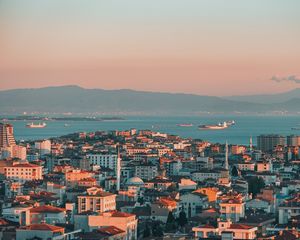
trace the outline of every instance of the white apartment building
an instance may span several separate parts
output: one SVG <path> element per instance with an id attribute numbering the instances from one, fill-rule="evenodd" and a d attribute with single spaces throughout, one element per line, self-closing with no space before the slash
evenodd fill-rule
<path id="1" fill-rule="evenodd" d="M 117 154 L 101 153 L 95 153 L 93 154 L 87 154 L 87 158 L 89 159 L 91 164 L 100 166 L 105 167 L 112 169 L 116 171 L 117 165 L 118 156 Z"/>
<path id="2" fill-rule="evenodd" d="M 144 164 L 143 164 L 135 166 L 135 174 L 134 176 L 138 177 L 145 180 L 150 180 L 154 178 L 158 175 L 158 170 L 156 165 L 150 163 L 146 163 Z"/>

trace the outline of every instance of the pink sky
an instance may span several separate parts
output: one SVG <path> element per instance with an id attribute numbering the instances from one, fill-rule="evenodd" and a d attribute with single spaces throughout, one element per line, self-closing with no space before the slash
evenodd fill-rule
<path id="1" fill-rule="evenodd" d="M 233 95 L 281 92 L 295 88 L 300 85 L 291 81 L 276 82 L 270 80 L 273 75 L 284 76 L 299 75 L 300 51 L 300 18 L 298 12 L 299 2 L 290 0 L 281 3 L 254 1 L 250 3 L 239 1 L 220 7 L 221 1 L 189 1 L 184 5 L 179 1 L 169 1 L 170 5 L 161 5 L 155 0 L 148 3 L 130 0 L 119 9 L 120 2 L 100 3 L 94 0 L 86 4 L 78 2 L 74 4 L 63 4 L 55 0 L 37 4 L 37 1 L 30 1 L 25 5 L 13 0 L 3 0 L 0 5 L 0 89 L 36 87 L 59 85 L 78 85 L 89 88 L 119 89 L 124 88 L 150 91 L 195 93 L 209 95 Z"/>

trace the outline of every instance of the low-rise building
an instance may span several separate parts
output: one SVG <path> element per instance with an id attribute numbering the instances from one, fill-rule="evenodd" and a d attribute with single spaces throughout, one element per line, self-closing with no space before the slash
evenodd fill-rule
<path id="1" fill-rule="evenodd" d="M 42 174 L 43 172 L 43 167 L 41 166 L 29 163 L 19 163 L 15 162 L 11 165 L 13 166 L 8 166 L 4 167 L 5 176 L 7 179 L 14 180 L 19 182 L 23 182 L 37 180 L 42 180 L 43 178 Z"/>
<path id="2" fill-rule="evenodd" d="M 78 198 L 78 213 L 88 212 L 89 211 L 101 213 L 103 212 L 115 210 L 116 208 L 116 195 L 112 193 L 103 191 L 104 190 L 95 187 L 87 190 L 87 193 L 84 195 L 79 195 Z"/>
<path id="3" fill-rule="evenodd" d="M 137 239 L 137 224 L 138 220 L 134 214 L 127 213 L 116 211 L 110 211 L 105 213 L 89 215 L 91 214 L 85 214 L 75 215 L 74 219 L 75 223 L 75 229 L 81 229 L 85 232 L 89 232 L 108 226 L 114 226 L 126 232 L 126 240 Z"/>

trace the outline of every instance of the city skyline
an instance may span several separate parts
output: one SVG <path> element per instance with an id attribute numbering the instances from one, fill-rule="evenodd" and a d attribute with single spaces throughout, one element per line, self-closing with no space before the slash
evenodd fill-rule
<path id="1" fill-rule="evenodd" d="M 3 0 L 0 4 L 1 36 L 0 47 L 1 51 L 0 62 L 0 89 L 26 88 L 65 85 L 77 85 L 87 88 L 120 89 L 129 89 L 149 91 L 193 93 L 203 95 L 225 96 L 230 95 L 245 95 L 283 92 L 299 87 L 299 74 L 300 48 L 297 42 L 300 35 L 300 18 L 297 12 L 300 3 L 294 0 L 284 1 L 253 1 L 249 2 L 233 1 L 229 3 L 220 1 L 174 1 L 156 2 L 126 1 L 126 3 L 115 1 L 104 2 L 98 1 L 83 2 L 79 1 L 45 1 L 41 2 L 31 1 L 24 3 Z"/>
<path id="2" fill-rule="evenodd" d="M 222 0 L 125 0 L 42 0 L 0 0 L 0 240 L 93 240 L 151 240 L 160 239 L 271 240 L 300 239 L 300 25 L 300 0 L 226 1 Z"/>

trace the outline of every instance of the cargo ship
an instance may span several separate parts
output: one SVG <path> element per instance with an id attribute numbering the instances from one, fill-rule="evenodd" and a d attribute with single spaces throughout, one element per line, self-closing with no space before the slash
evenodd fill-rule
<path id="1" fill-rule="evenodd" d="M 228 128 L 228 126 L 227 122 L 222 122 L 224 123 L 220 123 L 213 125 L 201 125 L 200 124 L 199 129 L 204 130 L 222 130 Z"/>
<path id="2" fill-rule="evenodd" d="M 44 128 L 48 125 L 44 122 L 43 123 L 33 124 L 35 123 L 30 123 L 26 124 L 26 127 L 29 128 Z"/>

